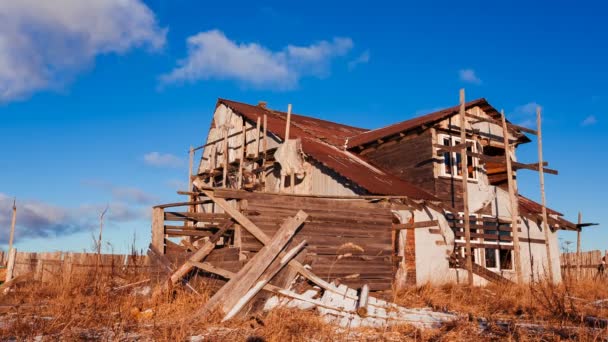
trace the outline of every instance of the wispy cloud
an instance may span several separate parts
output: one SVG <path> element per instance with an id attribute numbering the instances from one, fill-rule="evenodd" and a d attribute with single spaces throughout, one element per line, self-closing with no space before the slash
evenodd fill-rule
<path id="1" fill-rule="evenodd" d="M 471 69 L 462 69 L 460 70 L 459 71 L 459 77 L 461 81 L 473 84 L 481 85 L 482 81 L 476 74 L 475 70 Z"/>
<path id="2" fill-rule="evenodd" d="M 581 123 L 582 126 L 589 126 L 594 125 L 598 122 L 596 117 L 594 115 L 590 115 L 586 117 Z"/>
<path id="3" fill-rule="evenodd" d="M 240 43 L 229 39 L 220 30 L 211 30 L 187 37 L 188 53 L 187 57 L 179 61 L 172 71 L 159 77 L 162 84 L 166 84 L 214 79 L 225 80 L 234 80 L 244 84 L 260 88 L 289 89 L 296 87 L 301 78 L 310 76 L 320 78 L 329 76 L 331 61 L 338 57 L 347 55 L 353 47 L 353 41 L 349 38 L 338 37 L 329 41 L 323 40 L 307 46 L 288 45 L 281 50 L 275 51 L 256 43 Z"/>
<path id="4" fill-rule="evenodd" d="M 71 208 L 59 206 L 37 200 L 23 200 L 17 199 L 17 223 L 15 231 L 16 241 L 22 238 L 63 236 L 83 231 L 89 231 L 98 227 L 99 214 L 107 204 L 85 205 Z M 135 221 L 147 218 L 149 210 L 143 207 L 133 207 L 121 202 L 112 202 L 108 204 L 109 210 L 105 217 L 107 224 L 112 224 Z M 8 231 L 10 224 L 13 198 L 0 192 L 0 243 L 7 243 Z"/>
<path id="5" fill-rule="evenodd" d="M 129 186 L 120 186 L 101 180 L 91 180 L 86 180 L 82 182 L 84 185 L 102 190 L 112 195 L 112 201 L 117 201 L 138 205 L 146 205 L 158 203 L 159 199 L 158 197 L 148 193 L 138 188 Z"/>
<path id="6" fill-rule="evenodd" d="M 146 164 L 157 167 L 180 168 L 185 166 L 186 163 L 184 159 L 169 153 L 151 152 L 144 155 L 143 159 Z"/>
<path id="7" fill-rule="evenodd" d="M 101 54 L 116 53 L 120 54 L 137 47 L 145 47 L 156 51 L 165 45 L 166 29 L 159 27 L 154 14 L 141 0 L 61 0 L 49 1 L 27 0 L 6 0 L 0 2 L 0 103 L 27 97 L 36 91 L 61 88 L 83 70 L 91 66 L 96 56 Z"/>
<path id="8" fill-rule="evenodd" d="M 512 112 L 508 114 L 507 118 L 512 122 L 525 127 L 534 127 L 536 124 L 536 109 L 540 107 L 542 108 L 538 103 L 533 101 L 516 107 Z"/>
<path id="9" fill-rule="evenodd" d="M 355 68 L 359 65 L 368 63 L 370 59 L 370 55 L 369 50 L 367 50 L 362 53 L 356 58 L 352 60 L 348 63 L 348 68 L 349 70 L 353 70 Z"/>

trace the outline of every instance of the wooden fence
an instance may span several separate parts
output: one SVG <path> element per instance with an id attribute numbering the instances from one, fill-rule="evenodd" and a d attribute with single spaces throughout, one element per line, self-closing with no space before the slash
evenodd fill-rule
<path id="1" fill-rule="evenodd" d="M 605 255 L 608 263 L 608 251 L 594 250 L 595 251 L 581 252 L 580 257 L 580 263 L 579 258 L 576 252 L 566 253 L 562 253 L 560 257 L 562 276 L 565 279 L 569 277 L 572 278 L 572 277 L 580 279 L 593 279 L 599 276 L 598 271 L 598 266 L 602 263 L 602 259 Z M 604 276 L 608 276 L 608 270 L 604 270 Z"/>
<path id="2" fill-rule="evenodd" d="M 92 272 L 99 272 L 116 274 L 135 273 L 143 271 L 147 271 L 151 268 L 148 256 L 142 255 L 105 254 L 87 253 L 51 252 L 33 253 L 35 252 L 14 252 L 14 257 L 11 258 L 10 253 L 1 251 L 0 254 L 0 261 L 3 265 L 7 265 L 6 270 L 6 280 L 30 273 L 32 273 L 33 279 L 44 282 L 55 281 L 59 279 L 69 279 L 70 276 L 89 274 Z"/>

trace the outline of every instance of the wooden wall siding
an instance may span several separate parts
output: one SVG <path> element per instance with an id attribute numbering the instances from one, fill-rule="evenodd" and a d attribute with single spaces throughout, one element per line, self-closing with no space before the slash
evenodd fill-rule
<path id="1" fill-rule="evenodd" d="M 392 140 L 380 145 L 375 149 L 365 154 L 365 158 L 374 164 L 388 171 L 398 177 L 431 192 L 435 191 L 434 184 L 432 140 L 432 136 L 430 130 L 426 130 L 421 133 L 414 132 L 396 141 Z"/>
<path id="2" fill-rule="evenodd" d="M 308 243 L 305 250 L 307 254 L 306 258 L 311 261 L 312 271 L 322 278 L 330 281 L 337 280 L 341 283 L 356 287 L 368 284 L 372 290 L 387 290 L 391 287 L 394 275 L 393 265 L 397 261 L 392 252 L 392 214 L 390 209 L 381 204 L 376 204 L 361 200 L 343 200 L 299 197 L 279 196 L 268 194 L 252 193 L 246 203 L 245 215 L 269 236 L 273 236 L 282 222 L 288 217 L 295 215 L 298 210 L 303 210 L 310 215 L 307 220 L 296 234 L 294 240 L 285 248 L 287 249 L 305 239 Z M 251 255 L 263 246 L 251 235 L 244 230 L 242 237 L 242 252 Z"/>
<path id="3" fill-rule="evenodd" d="M 463 210 L 462 186 L 462 182 L 460 178 L 437 177 L 434 183 L 435 187 L 434 192 L 435 196 L 448 205 L 461 211 Z"/>

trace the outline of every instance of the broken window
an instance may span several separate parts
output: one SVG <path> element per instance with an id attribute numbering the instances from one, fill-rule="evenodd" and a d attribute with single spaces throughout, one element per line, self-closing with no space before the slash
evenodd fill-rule
<path id="1" fill-rule="evenodd" d="M 444 151 L 437 154 L 442 156 L 443 163 L 440 174 L 442 176 L 455 176 L 459 177 L 462 176 L 462 157 L 460 152 L 452 152 Z M 477 166 L 477 158 L 467 155 L 467 162 L 468 178 L 473 179 L 477 179 L 477 174 L 476 170 Z M 443 134 L 440 134 L 438 140 L 441 145 L 446 146 L 455 146 L 459 144 L 461 140 L 459 138 Z M 476 152 L 476 146 L 473 140 L 468 140 L 466 141 L 472 145 L 467 147 L 467 151 L 474 153 Z"/>

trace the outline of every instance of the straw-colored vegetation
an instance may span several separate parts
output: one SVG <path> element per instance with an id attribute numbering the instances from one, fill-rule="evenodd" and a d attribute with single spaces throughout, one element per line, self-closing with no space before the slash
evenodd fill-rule
<path id="1" fill-rule="evenodd" d="M 418 341 L 425 340 L 440 341 L 502 339 L 548 341 L 569 339 L 588 341 L 605 340 L 608 336 L 605 328 L 591 328 L 588 317 L 608 317 L 608 302 L 600 302 L 608 297 L 608 289 L 605 280 L 587 281 L 571 281 L 555 286 L 540 283 L 529 286 L 490 285 L 484 288 L 473 288 L 455 285 L 439 287 L 423 286 L 391 295 L 393 300 L 406 307 L 431 307 L 436 310 L 458 313 L 462 318 L 458 321 L 435 330 L 419 330 L 410 326 L 401 326 L 382 329 L 341 329 L 324 323 L 323 319 L 314 312 L 280 309 L 267 313 L 246 316 L 227 323 L 220 323 L 218 319 L 191 322 L 192 316 L 217 288 L 219 284 L 200 280 L 193 284 L 202 294 L 196 295 L 181 289 L 174 289 L 170 294 L 154 291 L 159 287 L 144 285 L 115 290 L 115 287 L 145 279 L 146 274 L 130 274 L 127 280 L 124 276 L 91 274 L 74 279 L 43 284 L 34 282 L 20 284 L 0 297 L 0 339 L 30 340 L 42 335 L 45 340 L 142 340 L 183 341 L 195 336 L 212 341 L 384 341 Z M 534 323 L 543 327 L 530 328 L 517 323 Z M 481 329 L 480 319 L 484 320 L 486 328 Z"/>

